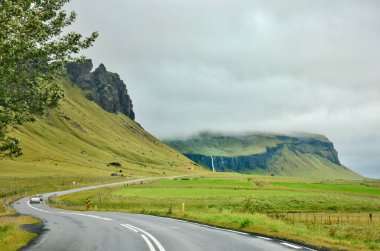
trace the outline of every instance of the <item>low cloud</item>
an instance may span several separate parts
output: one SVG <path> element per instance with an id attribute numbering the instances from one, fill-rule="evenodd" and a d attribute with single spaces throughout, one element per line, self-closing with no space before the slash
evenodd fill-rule
<path id="1" fill-rule="evenodd" d="M 82 0 L 73 2 L 66 8 L 77 10 L 78 20 L 73 28 L 87 34 L 95 30 L 100 31 L 100 38 L 86 54 L 97 63 L 103 62 L 109 70 L 119 73 L 126 83 L 134 104 L 137 119 L 148 131 L 161 138 L 187 135 L 203 130 L 232 131 L 274 131 L 279 132 L 304 131 L 324 134 L 334 142 L 343 164 L 364 175 L 380 178 L 380 70 L 380 2 L 376 0 L 368 1 L 306 1 L 288 0 L 276 1 L 226 0 L 180 1 L 116 0 L 110 1 Z"/>

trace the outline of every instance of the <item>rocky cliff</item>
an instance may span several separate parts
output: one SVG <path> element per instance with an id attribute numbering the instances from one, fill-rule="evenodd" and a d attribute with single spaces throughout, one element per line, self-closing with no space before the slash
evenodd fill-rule
<path id="1" fill-rule="evenodd" d="M 231 157 L 221 156 L 209 156 L 198 154 L 184 153 L 185 156 L 197 163 L 205 166 L 214 171 L 233 171 L 249 173 L 258 169 L 269 170 L 274 158 L 283 154 L 286 150 L 294 154 L 307 154 L 316 155 L 327 160 L 336 165 L 341 165 L 332 143 L 317 141 L 319 140 L 308 140 L 310 141 L 287 143 L 283 143 L 273 147 L 267 147 L 266 152 L 244 156 L 235 156 Z"/>
<path id="2" fill-rule="evenodd" d="M 332 142 L 322 135 L 311 135 L 313 134 L 295 136 L 268 134 L 255 134 L 235 136 L 212 134 L 201 134 L 195 137 L 166 141 L 166 143 L 182 152 L 186 156 L 193 161 L 214 171 L 231 171 L 243 173 L 254 173 L 272 175 L 279 175 L 309 177 L 320 178 L 358 178 L 359 176 L 340 164 L 337 151 L 336 151 Z"/>
<path id="3" fill-rule="evenodd" d="M 124 114 L 133 120 L 135 119 L 135 115 L 133 109 L 132 101 L 127 91 L 126 86 L 120 78 L 118 74 L 107 71 L 104 65 L 100 63 L 99 67 L 92 71 L 93 67 L 92 61 L 89 59 L 81 63 L 72 62 L 67 65 L 67 72 L 70 80 L 86 92 L 86 97 L 90 100 L 94 101 L 107 111 L 115 113 L 120 112 Z"/>

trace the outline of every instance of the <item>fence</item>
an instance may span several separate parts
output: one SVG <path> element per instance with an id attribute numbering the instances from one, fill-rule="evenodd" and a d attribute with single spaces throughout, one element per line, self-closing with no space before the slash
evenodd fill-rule
<path id="1" fill-rule="evenodd" d="M 321 213 L 298 213 L 292 212 L 294 213 L 281 213 L 269 214 L 270 218 L 289 220 L 287 221 L 309 222 L 313 223 L 336 224 L 350 223 L 361 224 L 366 224 L 370 223 L 375 224 L 380 224 L 380 213 Z"/>

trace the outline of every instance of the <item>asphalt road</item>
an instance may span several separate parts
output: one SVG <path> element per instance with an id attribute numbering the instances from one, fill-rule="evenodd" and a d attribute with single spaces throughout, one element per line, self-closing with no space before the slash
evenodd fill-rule
<path id="1" fill-rule="evenodd" d="M 35 204 L 29 204 L 29 196 L 14 203 L 13 206 L 17 212 L 34 216 L 41 219 L 44 224 L 44 232 L 25 250 L 52 251 L 91 251 L 95 250 L 110 251 L 114 250 L 149 251 L 192 251 L 203 250 L 207 251 L 260 250 L 280 251 L 287 250 L 313 250 L 302 246 L 279 240 L 235 231 L 217 228 L 205 225 L 167 218 L 139 214 L 119 213 L 114 212 L 72 211 L 50 208 L 45 203 Z M 116 185 L 114 183 L 45 194 L 43 198 L 53 195 L 60 195 L 107 186 Z M 138 182 L 142 180 L 135 180 L 126 182 L 120 182 L 116 184 Z"/>

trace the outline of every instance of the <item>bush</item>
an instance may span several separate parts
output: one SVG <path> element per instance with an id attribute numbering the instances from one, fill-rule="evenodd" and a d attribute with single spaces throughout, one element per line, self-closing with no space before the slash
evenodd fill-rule
<path id="1" fill-rule="evenodd" d="M 123 166 L 118 162 L 111 162 L 106 165 L 108 166 L 112 166 L 119 167 Z"/>
<path id="2" fill-rule="evenodd" d="M 240 228 L 244 228 L 250 225 L 251 223 L 252 222 L 248 219 L 244 219 L 240 224 Z"/>

